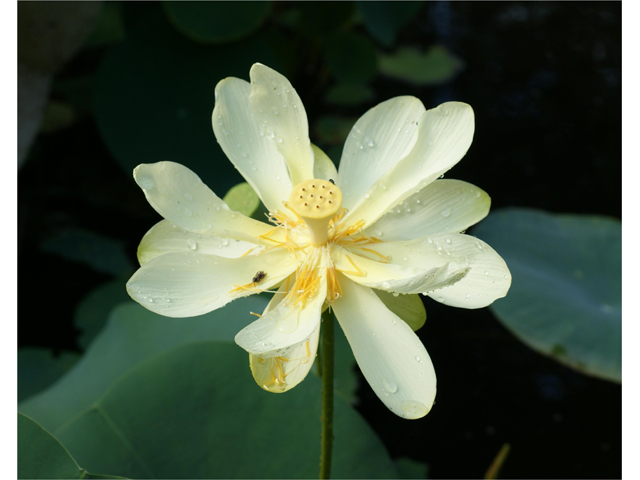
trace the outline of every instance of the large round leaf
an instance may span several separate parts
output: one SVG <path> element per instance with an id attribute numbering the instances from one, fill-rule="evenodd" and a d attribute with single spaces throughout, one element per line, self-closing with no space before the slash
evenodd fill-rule
<path id="1" fill-rule="evenodd" d="M 51 349 L 32 347 L 18 349 L 18 403 L 47 388 L 67 372 L 78 360 L 80 356 L 75 352 L 63 351 L 55 355 Z"/>
<path id="2" fill-rule="evenodd" d="M 621 381 L 621 224 L 619 220 L 600 216 L 556 215 L 536 210 L 512 208 L 493 213 L 474 230 L 474 234 L 488 243 L 504 258 L 512 274 L 512 286 L 507 296 L 495 302 L 491 308 L 501 322 L 520 339 L 532 348 L 584 373 L 614 381 Z"/>
<path id="3" fill-rule="evenodd" d="M 236 40 L 249 34 L 258 28 L 269 13 L 272 3 L 267 1 L 253 2 L 213 2 L 169 1 L 164 3 L 165 10 L 170 20 L 181 33 L 196 41 L 206 43 L 221 43 Z"/>
<path id="4" fill-rule="evenodd" d="M 18 479 L 84 479 L 107 478 L 121 478 L 112 476 L 92 475 L 78 465 L 59 441 L 34 421 L 25 415 L 18 413 Z"/>
<path id="5" fill-rule="evenodd" d="M 133 302 L 124 303 L 113 309 L 108 323 L 91 344 L 82 358 L 64 377 L 50 388 L 30 398 L 20 405 L 20 411 L 30 416 L 55 435 L 59 427 L 100 398 L 113 382 L 131 368 L 153 355 L 180 345 L 211 339 L 217 339 L 231 341 L 239 331 L 255 319 L 249 312 L 263 312 L 269 299 L 255 295 L 231 303 L 221 309 L 198 317 L 179 319 L 164 317 L 153 313 Z M 245 366 L 249 371 L 247 359 Z"/>
<path id="6" fill-rule="evenodd" d="M 100 132 L 110 150 L 129 175 L 138 164 L 166 160 L 184 164 L 197 173 L 204 182 L 221 196 L 230 188 L 243 180 L 217 144 L 211 125 L 211 116 L 214 106 L 214 90 L 217 83 L 224 78 L 234 76 L 246 79 L 252 64 L 257 61 L 278 69 L 275 59 L 263 40 L 258 35 L 243 41 L 218 47 L 200 45 L 190 41 L 178 33 L 169 23 L 161 11 L 154 11 L 150 16 L 139 21 L 123 42 L 115 46 L 106 54 L 97 74 L 94 96 L 95 113 Z"/>
<path id="7" fill-rule="evenodd" d="M 88 468 L 134 478 L 312 478 L 317 475 L 320 450 L 320 381 L 312 375 L 293 390 L 281 395 L 272 394 L 257 388 L 247 367 L 247 353 L 228 342 L 209 341 L 182 346 L 151 358 L 122 377 L 92 406 L 61 429 L 58 437 L 80 463 Z M 335 405 L 333 476 L 337 478 L 389 478 L 395 475 L 394 468 L 382 444 L 361 417 L 336 396 Z"/>

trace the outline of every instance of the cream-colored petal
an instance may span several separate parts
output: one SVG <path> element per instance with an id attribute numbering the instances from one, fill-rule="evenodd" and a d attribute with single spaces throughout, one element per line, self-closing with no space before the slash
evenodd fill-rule
<path id="1" fill-rule="evenodd" d="M 337 184 L 338 176 L 337 170 L 333 162 L 320 148 L 313 144 L 312 145 L 314 156 L 314 179 L 332 180 Z"/>
<path id="2" fill-rule="evenodd" d="M 295 273 L 293 273 L 279 285 L 277 290 L 272 297 L 270 301 L 265 309 L 262 314 L 264 316 L 276 307 L 286 296 L 290 290 L 295 281 Z"/>
<path id="3" fill-rule="evenodd" d="M 214 194 L 200 179 L 194 172 L 180 164 L 165 161 L 152 164 L 140 164 L 134 171 L 134 179 L 142 189 L 151 206 L 168 221 L 191 232 L 241 240 L 266 245 L 273 243 L 258 237 L 272 230 L 273 226 L 247 217 L 240 213 L 230 210 L 226 203 Z"/>
<path id="4" fill-rule="evenodd" d="M 215 135 L 222 149 L 234 165 L 256 192 L 270 212 L 282 208 L 282 201 L 288 200 L 292 187 L 285 159 L 278 150 L 273 140 L 265 135 L 258 119 L 251 109 L 249 102 L 251 85 L 244 80 L 230 77 L 219 82 L 215 91 L 215 106 L 212 116 L 212 124 Z"/>
<path id="5" fill-rule="evenodd" d="M 299 293 L 293 290 L 272 310 L 239 332 L 235 338 L 236 343 L 254 356 L 265 358 L 278 356 L 285 357 L 301 343 L 309 339 L 319 325 L 321 310 L 325 300 L 327 285 L 325 272 L 318 276 L 317 289 L 312 297 L 308 298 L 303 302 L 299 302 Z"/>
<path id="6" fill-rule="evenodd" d="M 474 131 L 474 118 L 473 111 L 469 105 L 458 102 L 448 102 L 426 112 L 419 120 L 418 137 L 411 151 L 403 159 L 396 163 L 383 175 L 371 185 L 345 217 L 345 222 L 354 223 L 359 220 L 364 220 L 367 227 L 371 225 L 394 207 L 432 182 L 452 167 L 464 156 L 471 144 Z M 344 181 L 342 166 L 340 168 L 341 181 Z"/>
<path id="7" fill-rule="evenodd" d="M 432 240 L 442 245 L 445 252 L 459 258 L 464 258 L 470 269 L 465 278 L 458 283 L 445 288 L 429 292 L 429 296 L 439 302 L 450 306 L 473 309 L 486 307 L 499 298 L 506 296 L 511 284 L 511 274 L 504 260 L 487 244 L 478 238 L 461 234 L 431 236 Z"/>
<path id="8" fill-rule="evenodd" d="M 169 253 L 155 258 L 145 263 L 131 278 L 127 284 L 127 291 L 134 300 L 153 312 L 170 317 L 185 317 L 201 315 L 221 307 L 235 299 L 263 291 L 281 282 L 296 268 L 297 262 L 285 249 L 277 249 L 257 255 L 250 255 L 238 258 L 227 258 L 192 252 Z M 260 270 L 267 275 L 256 285 L 251 282 Z"/>
<path id="9" fill-rule="evenodd" d="M 348 209 L 352 208 L 375 182 L 410 152 L 418 137 L 418 122 L 425 112 L 424 106 L 417 98 L 409 96 L 400 96 L 383 102 L 367 111 L 356 123 L 348 135 L 341 158 L 339 170 L 340 178 L 337 184 L 343 191 L 343 206 Z"/>
<path id="10" fill-rule="evenodd" d="M 257 63 L 250 69 L 251 89 L 249 97 L 250 106 L 260 125 L 265 136 L 271 140 L 287 162 L 292 185 L 296 185 L 305 180 L 313 178 L 313 152 L 310 144 L 307 117 L 304 107 L 296 91 L 285 77 L 274 70 L 264 65 Z"/>
<path id="11" fill-rule="evenodd" d="M 250 366 L 254 379 L 259 386 L 272 393 L 282 393 L 289 390 L 299 384 L 309 372 L 314 362 L 317 353 L 320 324 L 308 339 L 295 345 L 288 353 L 282 356 L 268 357 L 264 358 L 250 354 Z"/>
<path id="12" fill-rule="evenodd" d="M 395 414 L 408 419 L 421 418 L 429 412 L 434 402 L 436 393 L 436 377 L 429 355 L 419 339 L 409 326 L 389 310 L 371 289 L 360 286 L 341 276 L 340 281 L 344 295 L 331 305 L 350 344 L 357 362 L 364 376 L 382 402 Z"/>
<path id="13" fill-rule="evenodd" d="M 162 220 L 151 228 L 142 239 L 138 248 L 137 254 L 140 266 L 155 258 L 168 253 L 187 252 L 195 252 L 229 258 L 237 258 L 251 251 L 251 255 L 259 253 L 263 247 L 248 242 L 194 233 L 183 229 L 166 220 Z"/>
<path id="14" fill-rule="evenodd" d="M 425 307 L 419 294 L 400 295 L 396 293 L 394 294 L 381 290 L 373 290 L 376 294 L 385 305 L 385 306 L 409 325 L 413 331 L 417 331 L 425 324 L 427 316 Z"/>
<path id="15" fill-rule="evenodd" d="M 444 179 L 434 181 L 396 206 L 365 230 L 365 234 L 379 238 L 385 241 L 408 240 L 439 233 L 456 233 L 461 232 L 483 219 L 489 212 L 491 200 L 488 194 L 479 188 L 466 182 L 455 180 Z"/>
<path id="16" fill-rule="evenodd" d="M 343 249 L 335 251 L 332 256 L 336 269 L 355 282 L 361 285 L 380 290 L 405 294 L 423 293 L 439 289 L 456 283 L 462 280 L 470 268 L 454 259 L 439 258 L 436 254 L 431 255 L 433 261 L 424 261 L 420 263 L 405 261 L 401 264 L 383 263 L 374 259 L 372 253 L 353 248 L 350 253 Z M 361 254 L 354 253 L 359 250 Z"/>

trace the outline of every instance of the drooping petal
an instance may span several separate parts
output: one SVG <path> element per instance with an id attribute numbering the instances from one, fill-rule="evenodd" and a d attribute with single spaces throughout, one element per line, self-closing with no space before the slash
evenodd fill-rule
<path id="1" fill-rule="evenodd" d="M 313 144 L 312 145 L 314 156 L 314 178 L 326 180 L 332 180 L 337 184 L 338 174 L 335 165 L 331 160 L 320 148 Z"/>
<path id="2" fill-rule="evenodd" d="M 257 255 L 249 255 L 238 258 L 227 258 L 192 252 L 169 253 L 155 258 L 145 263 L 131 278 L 127 284 L 127 291 L 134 300 L 153 312 L 170 317 L 184 317 L 201 315 L 221 307 L 235 299 L 263 291 L 281 282 L 295 269 L 297 263 L 285 249 L 276 249 Z M 259 271 L 267 274 L 258 284 L 253 285 L 252 280 Z"/>
<path id="3" fill-rule="evenodd" d="M 233 211 L 203 183 L 197 175 L 185 166 L 172 162 L 164 162 L 150 164 L 140 164 L 134 171 L 134 179 L 141 188 L 152 207 L 161 215 L 170 222 L 186 230 L 198 233 L 242 240 L 267 245 L 272 243 L 258 237 L 273 230 L 273 226 L 255 220 Z"/>
<path id="4" fill-rule="evenodd" d="M 365 230 L 365 234 L 377 237 L 385 241 L 408 240 L 439 233 L 458 233 L 463 231 L 483 219 L 489 212 L 491 200 L 488 194 L 479 188 L 469 183 L 457 180 L 442 179 L 434 181 L 396 206 Z"/>
<path id="5" fill-rule="evenodd" d="M 415 331 L 419 330 L 425 323 L 427 316 L 426 310 L 419 294 L 402 295 L 394 294 L 381 290 L 374 290 L 374 292 L 386 306 L 390 310 L 404 321 Z"/>
<path id="6" fill-rule="evenodd" d="M 168 253 L 187 252 L 194 252 L 230 258 L 237 258 L 254 249 L 254 253 L 258 253 L 262 248 L 252 243 L 202 234 L 197 234 L 183 229 L 166 220 L 162 220 L 152 227 L 145 235 L 141 241 L 137 253 L 139 264 L 143 265 L 154 258 Z"/>
<path id="7" fill-rule="evenodd" d="M 436 377 L 429 355 L 417 336 L 407 324 L 389 310 L 371 289 L 360 286 L 341 276 L 340 282 L 344 295 L 331 305 L 350 344 L 357 362 L 364 376 L 376 394 L 393 413 L 407 419 L 421 418 L 429 412 L 434 402 L 436 391 Z"/>
<path id="8" fill-rule="evenodd" d="M 436 253 L 429 256 L 429 260 L 418 263 L 408 261 L 403 261 L 398 264 L 381 262 L 373 259 L 371 253 L 360 251 L 364 255 L 359 255 L 353 252 L 348 253 L 343 250 L 336 250 L 332 256 L 336 269 L 353 281 L 361 285 L 376 289 L 404 294 L 412 294 L 428 292 L 452 285 L 462 280 L 468 272 L 469 267 L 453 259 L 439 257 Z M 381 251 L 378 247 L 375 251 Z"/>
<path id="9" fill-rule="evenodd" d="M 433 242 L 441 242 L 446 253 L 459 258 L 463 256 L 472 268 L 462 281 L 448 287 L 429 292 L 430 297 L 440 302 L 450 306 L 473 309 L 486 307 L 499 298 L 506 296 L 511 284 L 511 274 L 504 260 L 487 244 L 478 238 L 461 234 L 432 236 Z"/>
<path id="10" fill-rule="evenodd" d="M 256 383 L 264 389 L 273 393 L 282 393 L 289 390 L 299 384 L 309 372 L 314 362 L 317 353 L 320 324 L 308 339 L 295 345 L 289 352 L 282 356 L 266 357 L 260 357 L 250 354 L 250 367 Z"/>
<path id="11" fill-rule="evenodd" d="M 287 163 L 292 185 L 296 185 L 305 180 L 313 178 L 313 154 L 309 139 L 308 124 L 306 113 L 303 105 L 296 91 L 285 77 L 274 70 L 264 65 L 257 63 L 250 69 L 251 89 L 249 97 L 249 103 L 254 114 L 258 119 L 264 134 L 272 141 Z"/>
<path id="12" fill-rule="evenodd" d="M 343 190 L 343 206 L 348 209 L 352 208 L 375 182 L 392 167 L 409 153 L 414 145 L 418 136 L 418 122 L 425 112 L 424 106 L 416 97 L 402 96 L 390 99 L 372 108 L 358 120 L 348 135 L 343 151 L 339 169 L 340 179 L 338 185 Z"/>
<path id="13" fill-rule="evenodd" d="M 369 249 L 387 257 L 392 264 L 415 267 L 421 267 L 441 265 L 447 262 L 454 262 L 468 270 L 464 278 L 447 286 L 425 291 L 433 298 L 448 305 L 467 308 L 481 308 L 506 295 L 511 282 L 511 275 L 503 259 L 487 244 L 472 236 L 454 233 L 432 235 L 409 241 L 385 242 L 369 245 Z M 363 283 L 357 278 L 352 278 L 359 283 Z"/>
<path id="14" fill-rule="evenodd" d="M 230 160 L 256 192 L 270 212 L 282 207 L 282 201 L 287 200 L 292 187 L 285 159 L 278 150 L 273 140 L 265 135 L 258 119 L 254 114 L 249 104 L 251 85 L 243 80 L 231 77 L 220 81 L 216 87 L 215 94 L 216 99 L 212 117 L 213 130 L 220 146 Z"/>
<path id="15" fill-rule="evenodd" d="M 285 298 L 276 307 L 242 330 L 235 337 L 236 343 L 254 356 L 265 358 L 278 356 L 285 357 L 291 353 L 296 347 L 310 338 L 319 324 L 322 306 L 325 300 L 327 287 L 326 273 L 321 273 L 317 279 L 316 290 L 310 298 L 301 299 L 301 293 L 292 289 Z"/>
<path id="16" fill-rule="evenodd" d="M 352 223 L 362 219 L 368 227 L 394 207 L 432 182 L 456 164 L 466 153 L 472 141 L 474 130 L 474 117 L 472 108 L 468 104 L 457 102 L 447 102 L 434 109 L 429 110 L 419 119 L 418 138 L 409 154 L 394 165 L 373 184 L 345 217 L 345 222 Z"/>

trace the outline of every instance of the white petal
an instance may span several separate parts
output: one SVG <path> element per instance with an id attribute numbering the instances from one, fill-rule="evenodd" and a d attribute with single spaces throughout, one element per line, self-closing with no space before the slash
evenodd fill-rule
<path id="1" fill-rule="evenodd" d="M 473 111 L 469 105 L 458 102 L 448 102 L 426 112 L 419 121 L 418 139 L 408 155 L 393 166 L 373 184 L 345 217 L 346 222 L 353 223 L 362 219 L 369 226 L 394 207 L 432 182 L 456 164 L 466 153 L 472 141 L 474 129 L 474 118 Z M 340 172 L 342 179 L 342 166 Z"/>
<path id="2" fill-rule="evenodd" d="M 436 377 L 429 355 L 417 336 L 407 324 L 389 310 L 371 289 L 360 286 L 341 276 L 340 282 L 344 295 L 331 305 L 350 344 L 357 362 L 364 376 L 376 394 L 392 412 L 404 418 L 413 419 L 425 416 L 433 405 L 436 393 Z"/>
<path id="3" fill-rule="evenodd" d="M 307 116 L 303 105 L 297 93 L 288 80 L 276 71 L 257 62 L 250 70 L 251 86 L 249 101 L 251 108 L 258 120 L 266 137 L 270 138 L 287 163 L 292 185 L 296 185 L 305 180 L 313 178 L 313 154 L 309 138 Z"/>
<path id="4" fill-rule="evenodd" d="M 137 253 L 140 266 L 157 257 L 168 253 L 185 252 L 194 252 L 230 258 L 237 258 L 253 250 L 252 254 L 259 253 L 262 248 L 252 243 L 202 234 L 197 234 L 183 229 L 166 220 L 162 220 L 150 229 L 141 240 Z"/>
<path id="5" fill-rule="evenodd" d="M 353 247 L 352 252 L 348 253 L 343 250 L 337 250 L 331 255 L 336 269 L 355 282 L 361 285 L 389 292 L 395 292 L 403 294 L 412 294 L 428 292 L 447 286 L 452 285 L 462 280 L 470 268 L 454 259 L 439 257 L 435 252 L 431 254 L 429 260 L 423 260 L 419 262 L 403 261 L 402 264 L 384 263 L 374 260 L 371 254 L 363 251 L 358 255 Z M 380 244 L 366 247 L 372 250 L 381 251 Z"/>
<path id="6" fill-rule="evenodd" d="M 308 339 L 296 345 L 285 355 L 265 358 L 256 356 L 250 354 L 250 365 L 253 376 L 258 385 L 268 391 L 275 393 L 281 393 L 289 390 L 299 384 L 306 376 L 310 370 L 314 362 L 317 352 L 320 329 L 319 323 L 316 329 Z"/>
<path id="7" fill-rule="evenodd" d="M 511 274 L 504 260 L 489 245 L 477 238 L 461 234 L 431 236 L 434 242 L 440 242 L 447 253 L 458 258 L 463 257 L 467 260 L 471 269 L 464 279 L 456 284 L 445 288 L 429 292 L 429 296 L 440 302 L 452 306 L 473 309 L 486 307 L 499 298 L 506 296 L 511 284 Z M 450 238 L 450 244 L 445 240 Z"/>
<path id="8" fill-rule="evenodd" d="M 312 147 L 314 154 L 314 179 L 332 180 L 337 184 L 338 174 L 335 165 L 331 160 L 320 148 L 313 144 Z"/>
<path id="9" fill-rule="evenodd" d="M 425 112 L 423 104 L 415 97 L 403 96 L 393 98 L 377 105 L 364 114 L 356 123 L 349 134 L 342 153 L 339 170 L 340 180 L 337 184 L 343 190 L 343 206 L 349 210 L 380 177 L 410 152 L 418 136 L 418 122 Z"/>
<path id="10" fill-rule="evenodd" d="M 276 249 L 257 255 L 250 255 L 239 258 L 226 258 L 196 253 L 169 253 L 153 259 L 144 264 L 131 278 L 127 284 L 127 291 L 132 298 L 151 311 L 170 317 L 184 317 L 201 315 L 221 307 L 235 299 L 265 290 L 281 282 L 295 269 L 297 263 L 285 249 Z M 259 270 L 267 274 L 262 281 L 254 286 L 251 281 Z M 250 286 L 235 292 L 231 291 L 242 285 Z"/>
<path id="11" fill-rule="evenodd" d="M 296 346 L 310 338 L 319 324 L 321 311 L 326 295 L 326 273 L 318 277 L 318 288 L 313 297 L 307 299 L 302 306 L 296 303 L 299 298 L 298 293 L 291 290 L 285 299 L 278 304 L 275 308 L 239 332 L 235 338 L 237 344 L 255 356 L 266 358 L 277 356 L 285 356 L 294 350 Z"/>
<path id="12" fill-rule="evenodd" d="M 364 231 L 369 236 L 374 236 L 386 241 L 403 240 L 409 240 L 437 233 L 456 233 L 461 232 L 483 219 L 489 212 L 491 200 L 487 193 L 471 184 L 460 180 L 436 180 L 408 198 L 388 212 Z"/>
<path id="13" fill-rule="evenodd" d="M 151 206 L 168 221 L 182 228 L 193 232 L 265 244 L 272 244 L 257 237 L 274 229 L 271 225 L 252 219 L 232 210 L 204 184 L 196 174 L 182 165 L 172 162 L 160 162 L 152 164 L 140 164 L 134 171 L 134 179 L 142 189 Z"/>
<path id="14" fill-rule="evenodd" d="M 215 106 L 212 116 L 213 130 L 222 149 L 234 165 L 256 192 L 270 212 L 282 208 L 282 201 L 287 200 L 292 189 L 287 166 L 284 158 L 277 148 L 272 139 L 265 135 L 249 104 L 251 85 L 246 81 L 236 78 L 226 78 L 218 83 L 215 92 Z"/>

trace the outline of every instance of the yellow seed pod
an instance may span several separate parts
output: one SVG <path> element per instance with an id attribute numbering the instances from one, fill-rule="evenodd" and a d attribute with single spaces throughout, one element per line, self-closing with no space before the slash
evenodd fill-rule
<path id="1" fill-rule="evenodd" d="M 289 200 L 290 204 L 300 216 L 313 219 L 332 218 L 339 210 L 342 204 L 342 192 L 337 186 L 328 181 L 317 179 L 310 179 L 295 186 L 291 193 Z"/>
<path id="2" fill-rule="evenodd" d="M 293 188 L 289 198 L 289 204 L 294 211 L 303 219 L 309 228 L 311 243 L 315 245 L 321 245 L 327 242 L 328 230 L 329 221 L 337 214 L 342 205 L 343 196 L 341 191 L 336 185 L 329 181 L 318 179 L 311 179 L 300 183 Z"/>

